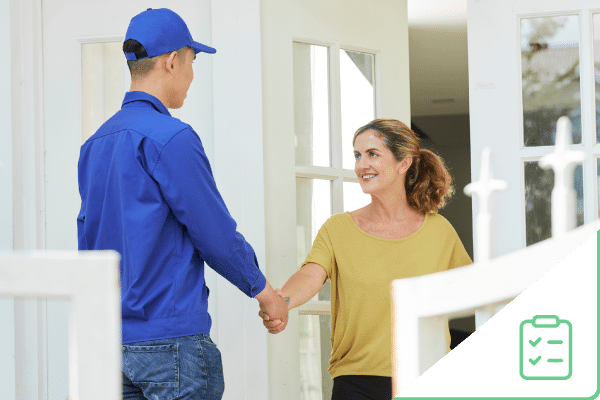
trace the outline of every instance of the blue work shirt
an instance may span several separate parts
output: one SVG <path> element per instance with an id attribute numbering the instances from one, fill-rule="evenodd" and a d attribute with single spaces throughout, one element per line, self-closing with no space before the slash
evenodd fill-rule
<path id="1" fill-rule="evenodd" d="M 122 343 L 209 333 L 212 321 L 207 310 L 209 293 L 204 276 L 204 262 L 250 297 L 254 297 L 266 287 L 266 280 L 258 265 L 253 249 L 236 229 L 236 223 L 230 215 L 218 190 L 200 139 L 190 126 L 173 117 L 157 98 L 144 92 L 128 92 L 119 111 L 99 128 L 81 147 L 78 169 L 81 208 L 78 218 L 79 250 L 115 250 L 121 254 L 120 277 L 122 304 Z"/>

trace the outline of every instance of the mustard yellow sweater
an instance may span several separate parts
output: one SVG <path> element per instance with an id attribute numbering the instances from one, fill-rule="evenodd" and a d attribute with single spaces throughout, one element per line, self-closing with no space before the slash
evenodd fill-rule
<path id="1" fill-rule="evenodd" d="M 348 212 L 330 217 L 321 228 L 303 265 L 310 262 L 321 265 L 326 271 L 331 283 L 331 336 L 332 352 L 329 370 L 332 378 L 343 375 L 368 375 L 391 376 L 391 304 L 390 285 L 392 280 L 428 274 L 466 265 L 472 263 L 453 227 L 444 217 L 438 214 L 427 214 L 421 227 L 410 236 L 400 239 L 388 239 L 374 236 L 363 231 L 356 225 Z"/>

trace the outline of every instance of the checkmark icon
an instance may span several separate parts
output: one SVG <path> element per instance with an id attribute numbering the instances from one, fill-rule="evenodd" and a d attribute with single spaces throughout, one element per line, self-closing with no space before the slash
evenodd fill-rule
<path id="1" fill-rule="evenodd" d="M 538 339 L 534 341 L 530 340 L 529 341 L 530 344 L 534 347 L 541 341 L 541 337 L 538 338 Z"/>
<path id="2" fill-rule="evenodd" d="M 537 367 L 539 363 L 541 363 L 544 358 L 541 354 L 538 354 L 536 358 L 530 357 L 527 360 L 527 361 L 533 368 Z"/>

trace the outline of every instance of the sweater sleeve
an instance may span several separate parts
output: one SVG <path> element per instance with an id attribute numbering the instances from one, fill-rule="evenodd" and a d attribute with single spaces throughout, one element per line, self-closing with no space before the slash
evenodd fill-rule
<path id="1" fill-rule="evenodd" d="M 468 265 L 473 263 L 464 246 L 455 231 L 454 232 L 455 239 L 452 252 L 448 266 L 448 269 L 451 269 Z"/>
<path id="2" fill-rule="evenodd" d="M 210 267 L 250 297 L 254 297 L 262 291 L 266 285 L 266 278 L 260 270 L 253 248 L 237 230 L 237 224 L 231 216 L 218 190 L 207 158 L 200 139 L 194 131 L 189 127 L 177 133 L 165 146 L 151 174 L 159 185 L 161 192 L 176 218 L 185 228 L 197 250 Z"/>
<path id="3" fill-rule="evenodd" d="M 327 228 L 327 221 L 320 229 L 313 243 L 313 245 L 310 251 L 302 265 L 303 266 L 308 263 L 315 263 L 323 267 L 327 273 L 328 279 L 331 279 L 335 265 L 335 259 L 332 242 L 331 242 Z"/>

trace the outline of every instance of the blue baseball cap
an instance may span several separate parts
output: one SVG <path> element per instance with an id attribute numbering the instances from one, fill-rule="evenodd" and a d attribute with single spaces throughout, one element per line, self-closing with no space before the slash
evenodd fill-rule
<path id="1" fill-rule="evenodd" d="M 126 59 L 132 61 L 144 58 L 150 58 L 177 50 L 183 47 L 188 46 L 194 50 L 196 54 L 200 52 L 211 53 L 216 53 L 216 49 L 192 40 L 191 34 L 184 20 L 176 13 L 169 9 L 164 8 L 158 9 L 149 8 L 131 19 L 124 41 L 133 39 L 141 43 L 147 51 L 147 57 L 138 58 L 135 53 L 125 53 Z"/>

